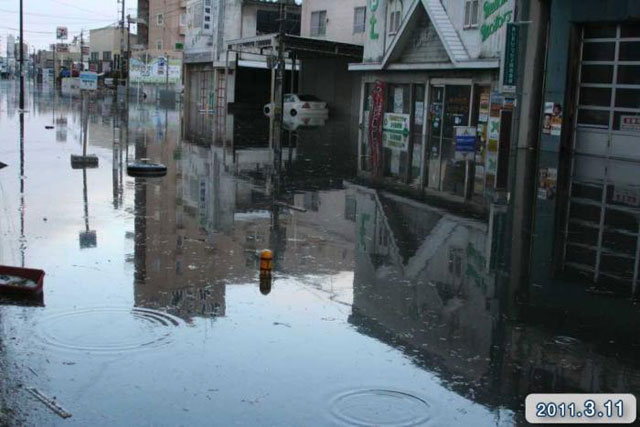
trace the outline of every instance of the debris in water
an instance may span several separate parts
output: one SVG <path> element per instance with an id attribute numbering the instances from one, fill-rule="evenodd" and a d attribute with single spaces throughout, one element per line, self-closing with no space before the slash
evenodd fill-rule
<path id="1" fill-rule="evenodd" d="M 8 166 L 8 165 L 1 162 L 0 163 L 0 169 L 1 169 Z"/>
<path id="2" fill-rule="evenodd" d="M 26 389 L 29 392 L 48 407 L 50 409 L 62 418 L 68 418 L 72 416 L 69 412 L 66 411 L 56 403 L 54 398 L 53 400 L 48 398 L 38 390 L 34 386 Z"/>

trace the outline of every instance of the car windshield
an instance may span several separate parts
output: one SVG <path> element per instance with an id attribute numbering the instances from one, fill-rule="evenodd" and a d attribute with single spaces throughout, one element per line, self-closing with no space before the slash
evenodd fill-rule
<path id="1" fill-rule="evenodd" d="M 298 97 L 301 101 L 310 102 L 321 102 L 323 101 L 313 95 L 298 95 Z"/>

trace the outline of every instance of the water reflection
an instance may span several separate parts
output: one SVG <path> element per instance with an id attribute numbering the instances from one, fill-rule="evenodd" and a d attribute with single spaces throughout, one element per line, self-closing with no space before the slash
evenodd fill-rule
<path id="1" fill-rule="evenodd" d="M 101 167 L 82 176 L 68 167 L 68 156 L 80 149 L 80 109 L 63 101 L 56 107 L 56 132 L 66 122 L 67 144 L 55 144 L 57 136 L 43 128 L 51 122 L 54 95 L 35 91 L 21 146 L 0 149 L 6 167 L 0 174 L 3 210 L 0 210 L 0 258 L 6 263 L 40 266 L 46 270 L 47 308 L 37 310 L 0 307 L 0 398 L 12 390 L 28 424 L 57 424 L 38 404 L 22 397 L 16 384 L 33 384 L 59 399 L 74 414 L 68 421 L 85 426 L 104 416 L 115 424 L 210 422 L 212 410 L 220 423 L 312 425 L 364 421 L 370 424 L 393 420 L 429 420 L 433 425 L 514 425 L 522 421 L 523 397 L 530 392 L 627 392 L 640 389 L 640 341 L 632 332 L 640 327 L 638 309 L 629 300 L 576 299 L 566 281 L 515 280 L 505 273 L 505 231 L 509 219 L 507 206 L 494 204 L 487 217 L 470 218 L 348 182 L 353 177 L 357 134 L 350 122 L 333 117 L 322 126 L 290 126 L 291 151 L 285 143 L 282 185 L 276 188 L 268 139 L 252 140 L 261 130 L 248 128 L 252 120 L 238 117 L 245 133 L 227 144 L 185 140 L 179 110 L 131 105 L 128 111 L 113 105 L 111 97 L 96 98 L 89 105 L 88 147 L 100 158 Z M 20 142 L 14 92 L 0 90 L 0 125 L 14 141 Z M 148 158 L 168 166 L 167 176 L 155 179 L 132 178 L 122 172 L 129 160 Z M 274 282 L 259 280 L 259 251 L 269 247 L 275 254 Z M 528 301 L 514 298 L 513 285 L 530 289 Z M 93 228 L 100 231 L 100 242 L 81 236 Z M 94 242 L 92 251 L 78 248 L 78 229 L 82 241 Z"/>

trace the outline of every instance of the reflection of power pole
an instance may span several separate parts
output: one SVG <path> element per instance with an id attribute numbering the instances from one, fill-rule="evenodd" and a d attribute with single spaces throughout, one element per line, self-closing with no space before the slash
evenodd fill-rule
<path id="1" fill-rule="evenodd" d="M 24 149 L 24 114 L 20 114 L 19 121 L 20 119 L 20 202 L 20 242 L 21 262 L 21 266 L 25 267 L 25 252 L 26 248 L 25 237 L 25 199 L 24 195 L 25 185 L 24 172 L 25 168 Z"/>
<path id="2" fill-rule="evenodd" d="M 19 42 L 20 50 L 20 93 L 19 106 L 20 110 L 24 110 L 24 64 L 24 53 L 23 24 L 23 0 L 20 0 L 19 8 L 20 10 L 19 26 L 20 44 Z"/>

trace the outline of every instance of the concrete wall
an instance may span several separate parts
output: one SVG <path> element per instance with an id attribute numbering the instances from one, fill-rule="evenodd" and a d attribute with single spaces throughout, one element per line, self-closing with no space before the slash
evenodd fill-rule
<path id="1" fill-rule="evenodd" d="M 364 44 L 364 39 L 368 29 L 368 25 L 365 25 L 365 32 L 354 34 L 354 9 L 357 7 L 367 7 L 367 0 L 305 0 L 302 5 L 301 26 L 301 35 L 304 37 L 311 37 L 311 12 L 320 11 L 327 11 L 326 35 L 317 38 L 334 41 L 362 45 Z M 368 9 L 365 24 L 368 20 L 370 16 Z"/>

